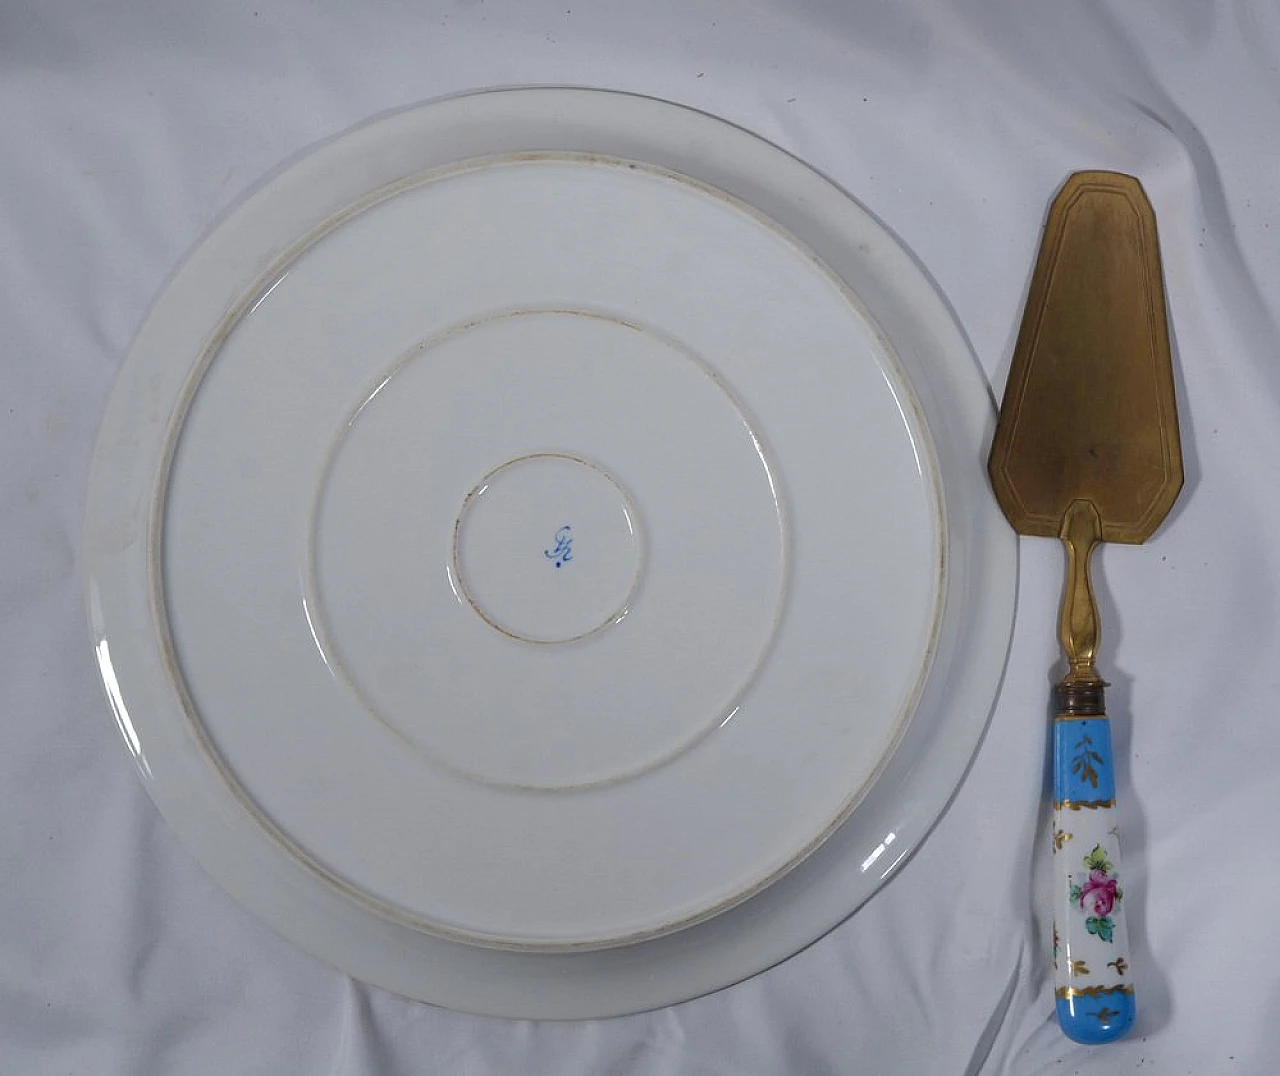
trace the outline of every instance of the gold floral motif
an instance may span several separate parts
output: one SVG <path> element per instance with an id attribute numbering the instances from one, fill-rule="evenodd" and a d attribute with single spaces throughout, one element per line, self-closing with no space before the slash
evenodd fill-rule
<path id="1" fill-rule="evenodd" d="M 1122 976 L 1126 974 L 1128 969 L 1128 965 L 1124 957 L 1120 956 L 1114 960 L 1107 962 L 1107 966 L 1115 969 L 1118 975 Z"/>
<path id="2" fill-rule="evenodd" d="M 1118 1010 L 1112 1010 L 1104 1006 L 1092 1014 L 1104 1024 L 1120 1014 Z"/>
<path id="3" fill-rule="evenodd" d="M 1055 850 L 1061 850 L 1065 843 L 1073 838 L 1073 834 L 1056 827 L 1053 836 L 1053 842 Z"/>
<path id="4" fill-rule="evenodd" d="M 1096 767 L 1105 765 L 1102 755 L 1096 751 L 1091 737 L 1086 733 L 1082 733 L 1080 741 L 1076 745 L 1075 749 L 1077 753 L 1072 760 L 1071 773 L 1080 778 L 1081 782 L 1088 782 L 1095 791 L 1098 787 L 1099 774 Z"/>
<path id="5" fill-rule="evenodd" d="M 1069 960 L 1069 974 L 1073 976 L 1091 974 L 1084 960 Z"/>
<path id="6" fill-rule="evenodd" d="M 1074 800 L 1064 800 L 1055 802 L 1053 806 L 1055 810 L 1069 809 L 1074 811 L 1084 809 L 1101 809 L 1115 807 L 1115 797 L 1109 799 L 1088 801 Z"/>

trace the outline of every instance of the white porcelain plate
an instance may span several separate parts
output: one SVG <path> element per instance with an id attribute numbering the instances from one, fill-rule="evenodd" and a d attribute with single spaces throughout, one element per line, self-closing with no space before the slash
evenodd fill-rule
<path id="1" fill-rule="evenodd" d="M 456 97 L 379 119 L 320 147 L 247 197 L 188 258 L 143 325 L 111 399 L 94 458 L 86 537 L 90 615 L 99 666 L 124 736 L 159 807 L 213 875 L 279 931 L 362 978 L 432 1002 L 495 1013 L 586 1017 L 659 1005 L 727 984 L 788 955 L 852 911 L 923 837 L 952 794 L 978 742 L 998 684 L 1012 619 L 1015 552 L 978 465 L 992 412 L 981 375 L 944 302 L 902 248 L 854 201 L 783 151 L 711 117 L 652 100 L 587 90 L 529 89 Z"/>

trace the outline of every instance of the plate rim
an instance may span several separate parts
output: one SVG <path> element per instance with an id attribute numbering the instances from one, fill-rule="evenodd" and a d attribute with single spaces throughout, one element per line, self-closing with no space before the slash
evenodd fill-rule
<path id="1" fill-rule="evenodd" d="M 133 340 L 110 396 L 94 448 L 84 529 L 85 581 L 91 640 L 97 655 L 101 681 L 142 780 L 158 809 L 201 865 L 243 905 L 300 946 L 366 980 L 410 996 L 456 1008 L 501 1015 L 570 1017 L 612 1015 L 655 1007 L 714 990 L 768 967 L 822 936 L 869 898 L 923 841 L 955 795 L 977 751 L 998 692 L 1011 636 L 1016 578 L 1016 540 L 1007 528 L 990 525 L 1001 518 L 988 490 L 981 536 L 987 570 L 997 577 L 983 589 L 985 606 L 1007 612 L 981 634 L 981 661 L 964 663 L 960 675 L 989 685 L 969 684 L 968 694 L 987 698 L 979 718 L 970 715 L 953 747 L 947 789 L 940 803 L 936 789 L 903 832 L 903 843 L 885 868 L 871 873 L 877 854 L 861 865 L 863 883 L 837 899 L 833 887 L 818 911 L 789 915 L 775 890 L 796 889 L 795 874 L 827 876 L 837 852 L 828 849 L 839 830 L 799 865 L 735 908 L 682 930 L 618 948 L 570 952 L 488 950 L 414 931 L 413 938 L 427 941 L 416 971 L 389 967 L 385 955 L 371 961 L 349 942 L 360 936 L 397 935 L 396 946 L 404 946 L 406 927 L 382 919 L 378 913 L 341 903 L 336 894 L 311 892 L 324 883 L 298 872 L 300 865 L 277 863 L 271 872 L 269 848 L 256 847 L 252 857 L 241 858 L 228 847 L 239 840 L 253 845 L 255 835 L 278 847 L 268 835 L 253 833 L 246 818 L 235 815 L 243 806 L 199 783 L 197 770 L 208 763 L 203 754 L 193 758 L 190 744 L 164 722 L 186 727 L 181 704 L 153 683 L 149 693 L 138 687 L 146 672 L 133 666 L 140 653 L 155 645 L 159 624 L 146 579 L 155 552 L 146 522 L 129 527 L 129 516 L 147 518 L 166 467 L 141 464 L 151 456 L 136 451 L 141 355 L 151 354 L 153 368 L 173 327 L 162 325 L 167 306 L 173 307 L 183 284 L 222 261 L 223 276 L 244 276 L 248 286 L 266 266 L 226 260 L 236 237 L 268 203 L 278 202 L 309 168 L 312 175 L 330 158 L 357 159 L 359 144 L 397 135 L 396 129 L 434 120 L 457 133 L 479 111 L 501 122 L 503 111 L 541 110 L 557 124 L 585 123 L 587 113 L 612 111 L 634 123 L 681 124 L 707 133 L 707 170 L 714 171 L 716 138 L 737 143 L 737 150 L 786 163 L 779 168 L 803 173 L 826 190 L 830 203 L 885 242 L 877 252 L 896 272 L 913 272 L 932 299 L 953 351 L 967 353 L 965 416 L 969 428 L 978 417 L 982 438 L 989 440 L 995 417 L 992 397 L 970 346 L 943 295 L 916 260 L 865 207 L 798 158 L 754 134 L 710 114 L 659 99 L 615 91 L 568 87 L 517 87 L 451 95 L 376 116 L 292 158 L 241 197 L 196 244 L 165 283 Z M 756 937 L 761 905 L 772 906 L 771 917 L 790 921 L 788 951 L 760 944 L 747 964 L 719 959 L 688 979 L 677 965 L 647 966 L 671 948 L 671 939 L 736 950 L 746 937 Z M 566 963 L 614 985 L 613 996 L 596 988 L 537 997 L 483 988 L 494 975 L 533 983 L 564 974 L 555 964 Z M 140 586 L 147 599 L 146 634 L 138 622 L 108 631 L 104 606 L 126 601 Z M 170 414 L 162 407 L 160 416 L 144 415 L 144 432 L 158 439 L 161 451 L 169 442 Z M 292 907 L 300 896 L 312 902 L 312 917 L 330 925 L 322 931 L 302 926 Z M 945 452 L 937 452 L 935 462 L 944 497 L 950 492 Z M 921 424 L 932 440 L 938 437 L 927 401 L 921 399 Z M 190 363 L 170 377 L 183 395 L 194 368 Z M 941 515 L 949 561 L 956 558 L 945 505 Z M 833 266 L 833 273 L 853 291 L 871 325 L 880 325 L 859 294 Z M 269 252 L 268 264 L 310 238 L 306 235 Z M 455 989 L 461 964 L 473 964 L 468 989 Z M 912 392 L 920 396 L 921 387 L 903 362 L 897 362 Z M 645 967 L 646 990 L 637 990 L 632 983 L 635 966 Z M 442 974 L 432 972 L 435 962 L 429 955 L 454 968 Z M 129 699 L 149 703 L 130 716 Z M 881 333 L 887 352 L 898 355 L 890 337 Z M 239 315 L 232 295 L 225 319 Z M 334 924 L 352 932 L 345 945 Z M 880 854 L 900 830 L 895 827 L 880 847 Z M 368 915 L 379 921 L 356 924 L 354 919 Z M 344 206 L 353 202 L 340 191 L 336 199 Z M 110 646 L 125 640 L 113 658 Z M 482 952 L 502 959 L 475 959 Z M 910 729 L 894 748 L 901 751 Z M 386 184 L 365 185 L 370 193 Z M 926 679 L 934 681 L 936 660 Z M 122 672 L 130 690 L 121 688 Z M 999 546 L 1012 552 L 1001 558 Z"/>

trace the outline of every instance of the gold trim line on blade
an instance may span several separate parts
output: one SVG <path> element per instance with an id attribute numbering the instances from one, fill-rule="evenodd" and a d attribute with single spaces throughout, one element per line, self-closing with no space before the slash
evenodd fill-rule
<path id="1" fill-rule="evenodd" d="M 1113 986 L 1092 986 L 1080 988 L 1072 987 L 1060 987 L 1055 990 L 1055 997 L 1066 1000 L 1076 998 L 1096 999 L 1105 996 L 1116 994 L 1122 994 L 1133 995 L 1134 987 L 1129 984 L 1120 984 Z"/>
<path id="2" fill-rule="evenodd" d="M 1054 810 L 1062 810 L 1101 809 L 1114 807 L 1116 802 L 1114 797 L 1109 799 L 1085 801 L 1079 800 L 1069 800 L 1055 801 L 1053 805 Z"/>

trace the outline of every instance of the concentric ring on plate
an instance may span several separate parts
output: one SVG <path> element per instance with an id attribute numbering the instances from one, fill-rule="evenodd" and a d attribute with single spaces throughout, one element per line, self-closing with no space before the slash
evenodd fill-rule
<path id="1" fill-rule="evenodd" d="M 892 353 L 842 283 L 788 233 L 722 192 L 637 162 L 545 152 L 466 162 L 338 212 L 327 227 L 268 272 L 205 366 L 177 426 L 157 542 L 175 667 L 219 764 L 296 856 L 348 891 L 423 929 L 476 944 L 552 949 L 625 944 L 711 916 L 770 883 L 820 844 L 868 787 L 902 730 L 930 664 L 943 580 L 940 503 L 927 435 Z M 621 622 L 560 645 L 534 645 L 498 630 L 459 594 L 451 571 L 459 510 L 482 477 L 516 459 L 559 454 L 597 462 L 639 508 L 645 547 L 643 582 Z M 514 607 L 573 585 L 611 540 L 575 530 L 570 569 L 547 560 L 568 506 L 549 502 L 534 531 L 513 533 L 531 589 Z"/>
<path id="2" fill-rule="evenodd" d="M 419 344 L 378 377 L 340 426 L 316 488 L 308 566 L 308 622 L 325 659 L 375 718 L 440 765 L 479 782 L 512 789 L 572 792 L 631 779 L 671 761 L 728 719 L 766 657 L 787 595 L 787 524 L 778 481 L 745 413 L 703 360 L 657 331 L 577 308 L 527 308 L 468 319 Z M 667 440 L 704 446 L 696 457 L 669 452 L 658 462 L 650 416 L 635 405 L 645 396 L 682 400 L 681 424 Z M 536 417 L 521 431 L 486 426 L 496 382 Z M 712 526 L 713 519 L 735 542 L 733 574 L 715 571 L 726 552 L 712 543 L 680 540 L 685 530 Z M 678 619 L 682 631 L 681 662 L 661 678 L 636 654 L 660 654 Z M 555 728 L 511 726 L 512 697 L 536 697 L 539 711 L 557 716 Z M 487 675 L 478 679 L 449 675 L 472 655 L 453 652 L 459 644 L 482 656 Z M 448 399 L 449 425 L 423 425 L 422 418 L 438 398 Z M 452 463 L 447 442 L 466 429 L 474 450 Z M 344 509 L 372 484 L 383 491 L 358 513 Z M 416 461 L 404 467 L 387 458 L 412 443 Z M 610 721 L 601 736 L 602 691 L 612 699 Z M 418 653 L 433 624 L 430 661 Z M 561 383 L 589 387 L 567 397 Z M 429 714 L 417 703 L 430 695 Z"/>

